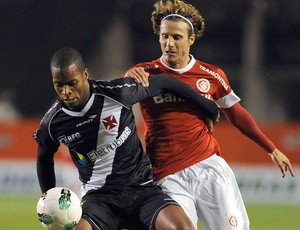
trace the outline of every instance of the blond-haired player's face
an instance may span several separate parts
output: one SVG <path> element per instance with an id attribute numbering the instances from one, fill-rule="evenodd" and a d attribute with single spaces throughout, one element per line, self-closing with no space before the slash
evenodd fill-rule
<path id="1" fill-rule="evenodd" d="M 181 20 L 177 21 L 163 20 L 160 27 L 160 33 L 159 40 L 162 52 L 162 56 L 164 63 L 173 68 L 179 69 L 185 67 L 189 63 L 190 59 L 189 54 L 190 50 L 190 46 L 195 42 L 195 36 L 193 35 L 189 37 L 188 35 L 189 25 L 185 22 Z"/>

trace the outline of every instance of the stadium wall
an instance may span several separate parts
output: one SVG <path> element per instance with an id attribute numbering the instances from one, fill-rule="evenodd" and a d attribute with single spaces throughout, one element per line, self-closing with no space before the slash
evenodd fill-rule
<path id="1" fill-rule="evenodd" d="M 264 132 L 277 146 L 282 151 L 288 156 L 292 163 L 296 174 L 293 179 L 289 174 L 283 179 L 278 168 L 274 166 L 268 154 L 246 137 L 240 134 L 238 130 L 226 122 L 221 122 L 215 129 L 214 134 L 220 144 L 222 150 L 221 154 L 232 167 L 235 172 L 242 194 L 246 202 L 261 202 L 300 203 L 300 163 L 300 122 L 290 123 L 263 123 L 259 125 Z M 26 119 L 5 123 L 0 123 L 0 194 L 14 193 L 19 194 L 40 194 L 36 173 L 35 161 L 37 146 L 32 136 L 39 125 L 39 119 Z M 78 180 L 78 174 L 72 163 L 67 150 L 65 147 L 61 147 L 56 155 L 57 185 L 66 186 L 74 190 L 79 191 L 80 184 Z M 138 128 L 141 139 L 143 135 L 143 129 L 140 123 Z"/>

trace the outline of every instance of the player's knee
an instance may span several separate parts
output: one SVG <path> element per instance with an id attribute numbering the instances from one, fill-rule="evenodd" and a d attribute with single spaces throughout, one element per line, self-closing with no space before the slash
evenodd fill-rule
<path id="1" fill-rule="evenodd" d="M 177 230 L 196 230 L 192 224 L 190 223 L 185 223 L 183 224 L 179 225 L 181 226 L 174 226 L 176 227 L 172 229 Z"/>
<path id="2" fill-rule="evenodd" d="M 162 228 L 156 228 L 156 230 L 160 229 L 175 230 L 196 230 L 193 226 L 192 224 L 188 223 L 181 223 L 179 224 L 172 224 L 167 226 L 169 227 L 165 228 L 166 227 Z"/>
<path id="3" fill-rule="evenodd" d="M 195 230 L 193 223 L 191 221 L 186 215 L 181 207 L 177 206 L 173 206 L 171 205 L 162 210 L 161 211 L 158 215 L 157 219 L 156 220 L 155 229 L 158 230 Z"/>
<path id="4" fill-rule="evenodd" d="M 84 219 L 82 217 L 79 222 L 72 230 L 92 230 L 92 226 L 88 223 L 89 222 Z"/>

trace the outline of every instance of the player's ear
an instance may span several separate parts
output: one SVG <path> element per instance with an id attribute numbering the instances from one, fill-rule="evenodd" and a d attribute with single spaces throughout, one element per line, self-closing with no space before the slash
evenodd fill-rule
<path id="1" fill-rule="evenodd" d="M 195 34 L 192 34 L 189 38 L 189 44 L 190 46 L 194 44 L 195 40 Z"/>
<path id="2" fill-rule="evenodd" d="M 85 67 L 84 72 L 85 79 L 88 79 L 89 77 L 89 72 L 87 67 L 86 69 Z"/>

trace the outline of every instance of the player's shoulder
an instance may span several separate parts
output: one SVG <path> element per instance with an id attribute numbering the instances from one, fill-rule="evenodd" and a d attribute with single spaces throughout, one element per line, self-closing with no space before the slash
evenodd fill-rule
<path id="1" fill-rule="evenodd" d="M 136 84 L 135 80 L 132 78 L 128 77 L 126 78 L 117 78 L 109 80 L 90 80 L 93 90 L 109 89 L 116 89 L 121 88 L 128 85 L 129 84 L 133 86 L 137 85 Z"/>
<path id="2" fill-rule="evenodd" d="M 62 111 L 62 106 L 61 101 L 57 99 L 53 104 L 48 110 L 45 114 L 40 122 L 40 126 L 39 127 L 35 132 L 33 136 L 34 139 L 39 143 L 52 139 L 53 142 L 54 140 L 52 137 L 50 132 L 53 122 L 55 122 L 55 118 L 60 115 L 57 114 L 64 114 L 60 111 Z"/>
<path id="3" fill-rule="evenodd" d="M 207 73 L 207 74 L 212 76 L 217 79 L 223 79 L 227 81 L 227 77 L 225 72 L 219 67 L 215 65 L 198 60 L 196 60 L 196 65 L 194 66 L 197 66 L 198 70 L 202 72 L 202 71 Z"/>
<path id="4" fill-rule="evenodd" d="M 161 71 L 164 67 L 161 62 L 160 59 L 157 59 L 155 60 L 144 62 L 139 63 L 131 67 L 131 68 L 138 67 L 143 67 L 145 70 L 146 71 L 150 73 L 151 74 L 157 74 L 161 73 Z"/>
<path id="5" fill-rule="evenodd" d="M 92 81 L 91 83 L 92 89 L 91 89 L 93 93 L 97 96 L 101 96 L 113 98 L 113 99 L 118 101 L 121 100 L 124 94 L 135 91 L 137 89 L 138 85 L 134 79 L 129 77 L 125 77 L 127 78 L 119 78 L 108 80 L 100 80 Z"/>
<path id="6" fill-rule="evenodd" d="M 219 67 L 213 64 L 208 63 L 203 61 L 197 60 L 196 59 L 196 63 L 199 68 L 205 71 L 211 71 L 220 73 L 224 74 L 224 71 Z"/>
<path id="7" fill-rule="evenodd" d="M 56 100 L 44 115 L 40 123 L 41 126 L 48 126 L 49 124 L 53 119 L 58 112 L 61 111 L 62 105 L 61 107 L 61 102 L 58 100 Z"/>
<path id="8" fill-rule="evenodd" d="M 147 61 L 138 63 L 132 67 L 141 67 L 150 66 L 159 65 L 160 63 L 159 59 L 154 59 L 156 60 Z"/>
<path id="9" fill-rule="evenodd" d="M 120 105 L 121 105 L 127 108 L 131 107 L 133 104 L 133 102 L 136 103 L 136 97 L 140 96 L 143 87 L 139 84 L 132 78 L 131 77 L 128 77 L 124 78 L 119 78 L 108 80 L 103 80 L 105 81 L 100 80 L 94 81 L 94 85 L 92 85 L 92 90 L 95 95 L 94 96 L 107 98 L 108 100 L 112 100 Z"/>

